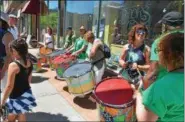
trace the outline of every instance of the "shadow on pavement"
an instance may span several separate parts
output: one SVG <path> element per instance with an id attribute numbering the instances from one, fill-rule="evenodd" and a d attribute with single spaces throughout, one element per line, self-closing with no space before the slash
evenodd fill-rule
<path id="1" fill-rule="evenodd" d="M 93 102 L 89 99 L 89 95 L 82 98 L 80 97 L 75 97 L 73 100 L 73 102 L 83 108 L 90 109 L 96 109 L 97 107 L 95 102 Z"/>
<path id="2" fill-rule="evenodd" d="M 70 122 L 68 119 L 68 117 L 64 116 L 61 114 L 54 114 L 42 112 L 37 112 L 33 113 L 27 113 L 26 116 L 27 121 L 33 122 L 34 121 L 44 121 L 42 122 L 49 121 L 47 122 L 61 121 Z"/>
<path id="3" fill-rule="evenodd" d="M 48 71 L 49 70 L 43 69 L 42 69 L 37 73 L 44 73 Z"/>
<path id="4" fill-rule="evenodd" d="M 49 79 L 50 78 L 38 76 L 32 76 L 32 83 L 31 81 L 32 84 L 36 83 L 40 83 Z"/>

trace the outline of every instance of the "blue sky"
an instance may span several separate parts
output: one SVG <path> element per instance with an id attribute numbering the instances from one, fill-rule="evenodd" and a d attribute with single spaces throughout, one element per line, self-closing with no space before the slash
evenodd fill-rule
<path id="1" fill-rule="evenodd" d="M 94 4 L 98 2 L 99 1 L 90 1 L 92 0 L 86 1 L 78 1 L 74 0 L 73 2 L 73 0 L 69 0 L 68 2 L 67 0 L 67 10 L 68 12 L 79 13 L 83 14 L 86 13 L 93 13 Z M 58 7 L 58 1 L 56 0 L 51 0 L 49 3 L 49 7 L 50 9 L 54 9 Z M 116 2 L 121 3 L 124 1 L 113 1 Z M 47 3 L 45 0 L 46 4 L 47 4 Z"/>
<path id="2" fill-rule="evenodd" d="M 67 11 L 75 13 L 73 12 L 75 12 L 83 14 L 84 13 L 93 13 L 93 11 L 94 1 L 75 1 L 69 0 L 71 1 L 67 1 Z M 57 0 L 55 1 L 49 1 L 49 9 L 54 9 L 58 7 L 58 2 Z M 46 3 L 47 5 L 47 1 L 45 1 Z"/>

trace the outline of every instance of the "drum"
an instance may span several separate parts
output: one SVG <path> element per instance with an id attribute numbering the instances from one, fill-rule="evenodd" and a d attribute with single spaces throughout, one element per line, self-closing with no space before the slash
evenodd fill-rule
<path id="1" fill-rule="evenodd" d="M 139 84 L 142 78 L 142 76 L 139 70 L 137 69 L 132 69 L 131 66 L 130 66 L 126 67 L 126 68 L 121 70 L 120 73 L 121 76 L 125 79 L 129 81 L 129 83 L 136 85 L 140 85 Z"/>
<path id="2" fill-rule="evenodd" d="M 39 48 L 40 57 L 42 57 L 40 59 L 41 63 L 47 63 L 47 55 L 51 54 L 52 53 L 52 49 L 44 47 L 45 46 L 43 46 Z"/>
<path id="3" fill-rule="evenodd" d="M 43 46 L 44 47 L 40 47 L 39 49 L 39 53 L 42 55 L 48 55 L 52 53 L 52 49 L 48 48 L 47 48 Z"/>
<path id="4" fill-rule="evenodd" d="M 64 71 L 68 68 L 75 63 L 76 63 L 76 57 L 69 55 L 64 54 L 62 55 L 61 55 L 57 57 L 53 60 L 53 65 L 54 65 L 56 69 L 57 79 L 61 79 L 63 76 Z"/>
<path id="5" fill-rule="evenodd" d="M 50 68 L 52 69 L 56 69 L 57 68 L 55 64 L 53 62 L 54 58 L 60 55 L 65 53 L 65 51 L 63 50 L 58 50 L 60 49 L 53 51 L 52 53 L 47 56 L 47 59 L 49 63 Z"/>
<path id="6" fill-rule="evenodd" d="M 98 83 L 93 91 L 93 93 L 95 97 L 95 99 L 99 105 L 100 109 L 100 119 L 101 121 L 112 122 L 122 122 L 129 121 L 127 122 L 133 121 L 131 122 L 136 121 L 135 108 L 135 101 L 132 96 L 133 96 L 134 92 L 131 87 L 131 86 L 128 82 L 128 81 L 122 78 L 112 77 L 113 78 L 108 78 L 103 80 L 102 82 Z"/>
<path id="7" fill-rule="evenodd" d="M 92 67 L 91 63 L 87 62 L 85 62 L 81 63 L 75 64 L 70 67 L 65 71 L 63 76 L 67 79 L 66 81 L 68 85 L 68 89 L 70 93 L 74 94 L 76 96 L 83 96 L 91 92 L 92 92 L 93 89 L 95 84 L 94 75 L 92 68 Z"/>
<path id="8" fill-rule="evenodd" d="M 28 56 L 30 59 L 33 65 L 33 72 L 39 72 L 42 68 L 40 60 L 40 58 L 37 59 L 36 57 L 29 53 Z"/>

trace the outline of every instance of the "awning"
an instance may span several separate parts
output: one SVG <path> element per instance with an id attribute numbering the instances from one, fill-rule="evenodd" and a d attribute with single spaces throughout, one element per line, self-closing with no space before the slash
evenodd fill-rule
<path id="1" fill-rule="evenodd" d="M 39 1 L 41 0 L 31 0 L 27 2 L 24 6 L 21 12 L 27 14 L 31 14 L 44 15 L 49 13 L 49 11 L 46 5 L 45 6 L 45 2 L 43 0 Z"/>

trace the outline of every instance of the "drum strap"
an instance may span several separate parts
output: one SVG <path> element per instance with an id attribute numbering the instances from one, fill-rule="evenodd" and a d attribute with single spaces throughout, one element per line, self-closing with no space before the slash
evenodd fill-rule
<path id="1" fill-rule="evenodd" d="M 51 41 L 47 43 L 45 44 L 47 45 L 51 43 L 53 42 Z"/>

